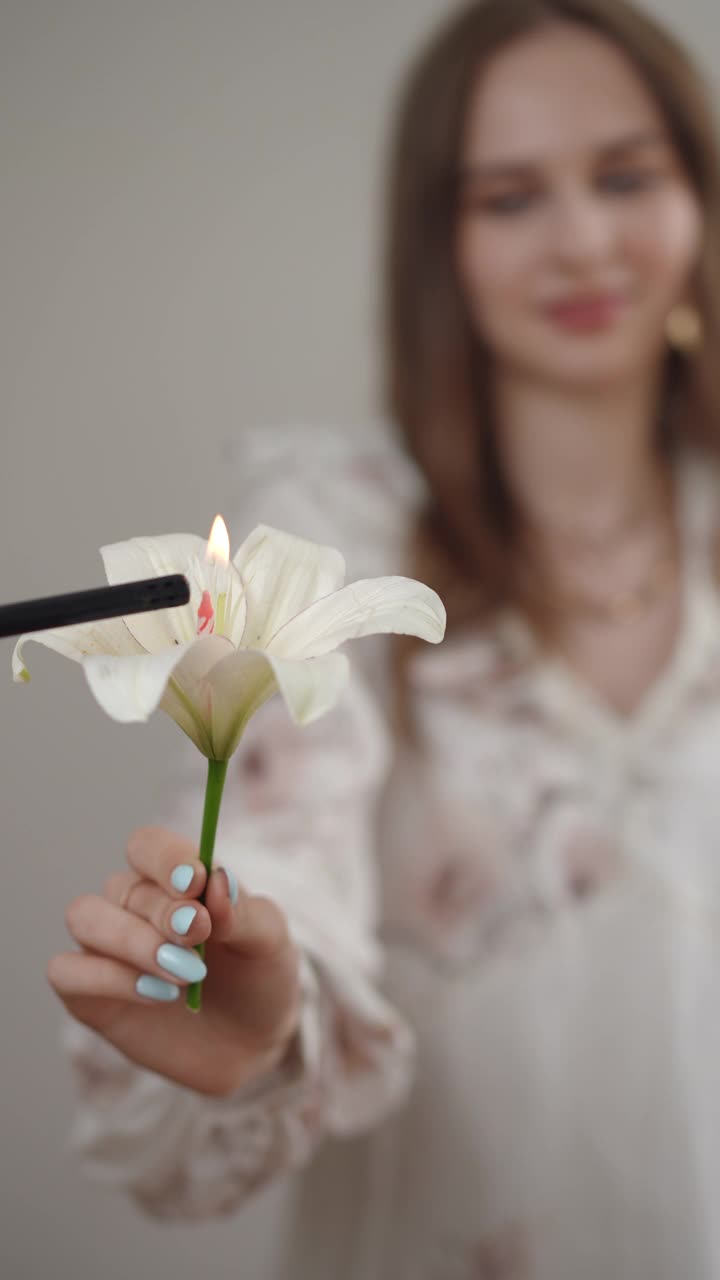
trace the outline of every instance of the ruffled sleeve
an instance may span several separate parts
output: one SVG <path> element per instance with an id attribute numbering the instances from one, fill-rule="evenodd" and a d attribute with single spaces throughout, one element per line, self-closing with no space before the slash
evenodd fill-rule
<path id="1" fill-rule="evenodd" d="M 231 1212 L 262 1184 L 306 1162 L 323 1137 L 354 1134 L 374 1126 L 406 1096 L 413 1076 L 414 1044 L 408 1025 L 381 995 L 382 954 L 375 937 L 380 911 L 375 851 L 375 811 L 392 762 L 392 743 L 383 711 L 381 650 L 375 649 L 372 662 L 354 663 L 354 676 L 337 709 L 305 730 L 296 728 L 277 699 L 256 716 L 230 765 L 216 848 L 216 863 L 232 867 L 245 889 L 272 897 L 284 910 L 301 954 L 302 1013 L 299 1032 L 286 1060 L 269 1075 L 228 1098 L 207 1098 L 134 1066 L 92 1031 L 68 1019 L 62 1034 L 78 1085 L 78 1105 L 69 1142 L 90 1177 L 127 1191 L 147 1212 L 166 1218 L 204 1218 Z M 387 466 L 348 447 L 338 450 L 322 483 L 322 459 L 300 435 L 294 443 L 278 438 L 272 467 L 273 439 L 248 440 L 245 454 L 241 537 L 259 520 L 335 544 L 347 554 L 351 576 L 396 570 L 409 493 L 406 479 L 389 484 Z M 203 792 L 202 763 L 194 752 L 188 758 L 188 779 L 164 819 L 183 832 L 199 832 Z M 264 481 L 258 452 L 267 463 Z"/>

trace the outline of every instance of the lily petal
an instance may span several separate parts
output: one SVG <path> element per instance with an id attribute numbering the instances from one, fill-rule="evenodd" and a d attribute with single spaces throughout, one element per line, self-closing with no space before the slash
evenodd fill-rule
<path id="1" fill-rule="evenodd" d="M 93 622 L 27 633 L 19 638 L 13 651 L 12 662 L 13 677 L 16 682 L 28 681 L 30 677 L 23 658 L 24 645 L 29 641 L 38 643 L 72 660 L 79 662 L 92 655 L 119 655 L 141 653 L 142 649 L 130 632 L 121 617 Z"/>
<path id="2" fill-rule="evenodd" d="M 272 666 L 261 652 L 239 649 L 215 666 L 209 676 L 209 702 L 208 717 L 213 757 L 217 759 L 229 759 L 234 752 L 250 718 L 277 690 L 277 683 Z"/>
<path id="3" fill-rule="evenodd" d="M 298 659 L 314 658 L 332 651 L 347 640 L 380 633 L 411 634 L 431 643 L 438 643 L 443 639 L 446 623 L 446 611 L 439 596 L 430 588 L 412 579 L 394 576 L 359 580 L 312 604 L 292 619 L 274 635 L 267 646 L 268 652 Z"/>
<path id="4" fill-rule="evenodd" d="M 205 637 L 200 637 L 186 649 L 178 665 L 171 674 L 159 705 L 183 730 L 205 756 L 215 758 L 212 733 L 212 693 L 208 678 L 210 672 L 232 652 L 231 642 L 225 637 L 212 635 Z"/>
<path id="5" fill-rule="evenodd" d="M 108 581 L 112 585 L 154 577 L 186 572 L 188 564 L 193 557 L 204 558 L 207 543 L 197 535 L 185 534 L 172 534 L 161 537 L 140 537 L 104 546 L 100 551 Z M 171 645 L 189 643 L 195 634 L 195 619 L 191 605 L 128 616 L 127 624 L 138 641 L 147 652 L 156 654 Z"/>
<path id="6" fill-rule="evenodd" d="M 234 753 L 249 719 L 275 692 L 280 691 L 295 723 L 304 726 L 334 707 L 347 680 L 349 665 L 345 655 L 333 654 L 323 659 L 297 662 L 272 656 L 259 651 L 239 650 L 214 668 L 209 677 L 212 693 L 212 738 L 216 758 L 227 759 Z"/>
<path id="7" fill-rule="evenodd" d="M 265 525 L 258 525 L 243 543 L 232 560 L 242 579 L 246 595 L 247 617 L 242 642 L 245 649 L 264 648 L 272 635 L 295 615 L 316 601 L 341 587 L 345 577 L 345 560 L 339 551 L 286 533 Z"/>
<path id="8" fill-rule="evenodd" d="M 321 658 L 301 661 L 277 657 L 268 653 L 266 657 L 273 667 L 279 690 L 295 723 L 299 725 L 306 725 L 319 718 L 334 707 L 347 681 L 349 674 L 349 662 L 346 655 L 333 653 Z"/>
<path id="9" fill-rule="evenodd" d="M 102 708 L 112 718 L 121 723 L 146 721 L 161 702 L 168 680 L 181 661 L 186 651 L 182 646 L 174 646 L 161 653 L 124 656 L 97 655 L 84 660 L 84 670 L 91 691 Z"/>

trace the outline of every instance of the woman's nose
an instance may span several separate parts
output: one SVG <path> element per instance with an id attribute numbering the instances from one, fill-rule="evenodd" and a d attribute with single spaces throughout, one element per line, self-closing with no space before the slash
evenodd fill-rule
<path id="1" fill-rule="evenodd" d="M 558 196 L 553 210 L 552 225 L 552 246 L 555 257 L 565 264 L 574 268 L 592 266 L 607 258 L 615 243 L 616 227 L 609 211 L 593 193 L 572 191 Z"/>

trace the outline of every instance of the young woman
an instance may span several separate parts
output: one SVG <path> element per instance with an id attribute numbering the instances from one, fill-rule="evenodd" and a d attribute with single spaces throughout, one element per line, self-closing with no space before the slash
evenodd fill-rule
<path id="1" fill-rule="evenodd" d="M 260 1185 L 302 1166 L 286 1186 L 285 1219 L 261 1277 L 343 1280 L 709 1280 L 720 1273 L 720 940 L 720 611 L 714 573 L 720 396 L 714 359 L 718 329 L 719 173 L 711 126 L 696 72 L 668 35 L 621 0 L 484 0 L 446 24 L 412 70 L 400 107 L 391 168 L 387 265 L 387 405 L 405 443 L 338 445 L 318 480 L 310 441 L 276 441 L 272 473 L 253 514 L 342 548 L 360 573 L 409 570 L 438 588 L 449 609 L 450 635 L 440 649 L 376 644 L 339 711 L 297 733 L 273 704 L 254 723 L 234 763 L 221 825 L 218 869 L 207 887 L 194 843 L 200 798 L 188 794 L 167 828 L 142 829 L 128 842 L 129 868 L 67 909 L 76 950 L 53 957 L 48 978 L 69 1011 L 68 1042 L 83 1090 L 74 1139 L 89 1168 L 162 1218 L 207 1218 L 236 1211 Z M 140 974 L 160 979 L 154 994 L 176 998 L 182 985 L 155 961 L 161 942 L 187 947 L 207 938 L 209 972 L 200 1016 L 136 993 Z M 180 905 L 197 908 L 185 934 L 176 933 Z"/>

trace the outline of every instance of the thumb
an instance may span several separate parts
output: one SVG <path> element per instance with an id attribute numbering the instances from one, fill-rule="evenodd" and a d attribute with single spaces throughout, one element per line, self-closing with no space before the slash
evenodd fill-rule
<path id="1" fill-rule="evenodd" d="M 233 872 L 227 867 L 217 867 L 213 871 L 208 882 L 204 901 L 212 921 L 211 939 L 245 955 L 263 959 L 293 948 L 286 918 L 282 910 L 269 898 L 248 893 L 238 882 Z"/>
<path id="2" fill-rule="evenodd" d="M 228 869 L 219 867 L 211 874 L 206 890 L 205 905 L 211 917 L 212 929 L 206 947 L 218 949 L 208 963 L 208 996 L 213 992 L 225 1011 L 233 1010 L 233 1021 L 251 1032 L 254 1041 L 272 1050 L 273 1065 L 285 1053 L 297 1029 L 300 1009 L 300 957 L 290 936 L 287 920 L 282 910 L 271 899 L 245 892 Z"/>

